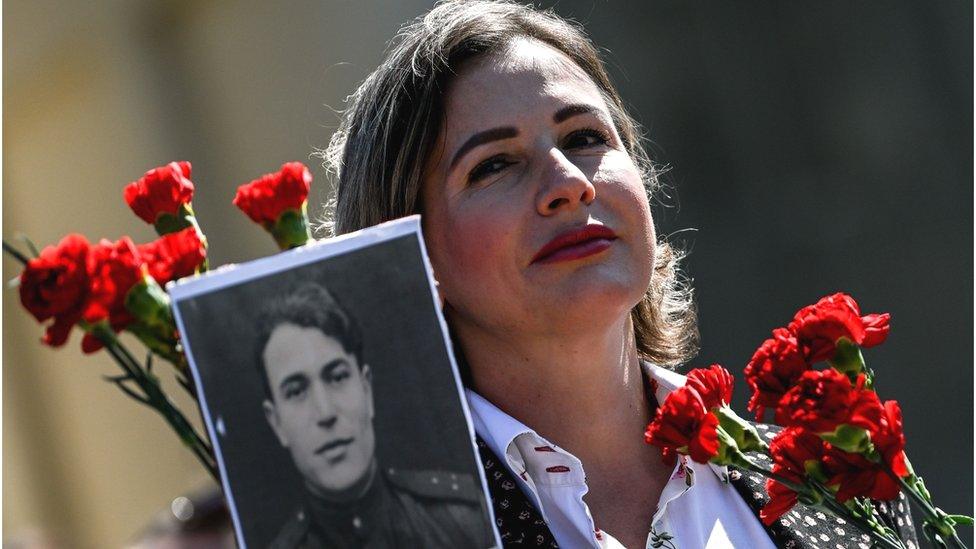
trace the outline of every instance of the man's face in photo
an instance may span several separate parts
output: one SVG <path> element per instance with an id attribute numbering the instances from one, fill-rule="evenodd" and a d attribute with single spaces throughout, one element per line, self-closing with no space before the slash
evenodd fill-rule
<path id="1" fill-rule="evenodd" d="M 264 349 L 262 357 L 272 396 L 263 403 L 265 414 L 280 443 L 289 450 L 296 466 L 313 488 L 328 493 L 349 488 L 368 471 L 374 454 L 375 440 L 372 422 L 374 413 L 369 366 L 363 365 L 361 369 L 356 357 L 346 352 L 339 341 L 316 328 L 284 323 L 274 329 Z"/>

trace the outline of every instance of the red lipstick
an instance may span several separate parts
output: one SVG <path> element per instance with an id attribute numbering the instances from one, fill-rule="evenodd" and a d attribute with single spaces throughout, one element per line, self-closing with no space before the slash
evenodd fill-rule
<path id="1" fill-rule="evenodd" d="M 617 238 L 616 234 L 604 225 L 590 224 L 585 226 L 572 229 L 558 235 L 539 250 L 532 260 L 532 263 L 552 263 L 579 259 L 602 252 L 611 246 L 613 240 Z"/>

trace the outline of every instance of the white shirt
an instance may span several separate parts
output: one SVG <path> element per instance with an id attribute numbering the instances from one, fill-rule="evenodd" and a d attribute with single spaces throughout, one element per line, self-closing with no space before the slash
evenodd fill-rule
<path id="1" fill-rule="evenodd" d="M 575 456 L 551 443 L 468 388 L 466 394 L 475 430 L 495 454 L 501 458 L 548 525 L 557 543 L 563 548 L 621 548 L 621 543 L 596 527 L 583 497 L 588 492 L 582 463 Z M 668 483 L 664 487 L 650 526 L 645 549 L 650 549 L 665 533 L 672 538 L 660 546 L 686 549 L 739 547 L 753 549 L 773 549 L 774 545 L 757 518 L 727 480 L 728 473 L 725 467 L 698 464 L 681 456 Z M 685 376 L 651 364 L 643 363 L 644 374 L 652 381 L 657 401 L 661 404 L 669 393 L 685 383 Z"/>

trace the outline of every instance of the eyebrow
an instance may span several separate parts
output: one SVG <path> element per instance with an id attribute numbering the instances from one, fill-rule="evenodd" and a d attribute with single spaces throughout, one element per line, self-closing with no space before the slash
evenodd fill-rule
<path id="1" fill-rule="evenodd" d="M 593 114 L 601 114 L 599 109 L 593 105 L 583 104 L 574 104 L 562 108 L 553 115 L 553 121 L 558 124 L 568 119 L 578 115 L 594 113 Z"/>
<path id="2" fill-rule="evenodd" d="M 280 382 L 279 386 L 282 390 L 291 383 L 302 382 L 308 382 L 308 376 L 303 373 L 295 373 L 286 377 Z M 337 368 L 342 365 L 347 364 L 346 360 L 342 358 L 337 358 L 325 364 L 321 369 L 319 374 L 320 376 L 327 375 Z"/>
<path id="3" fill-rule="evenodd" d="M 343 358 L 337 358 L 327 363 L 321 368 L 319 373 L 320 377 L 330 375 L 332 371 L 343 365 L 348 365 L 348 362 Z"/>
<path id="4" fill-rule="evenodd" d="M 476 147 L 493 141 L 512 138 L 518 136 L 518 129 L 513 127 L 499 127 L 479 132 L 471 136 L 457 151 L 452 159 L 449 169 L 453 169 L 462 157 L 471 150 Z M 559 124 L 575 116 L 586 114 L 600 114 L 600 109 L 592 105 L 584 104 L 573 104 L 562 108 L 555 112 L 552 119 L 554 123 Z"/>
<path id="5" fill-rule="evenodd" d="M 301 373 L 296 373 L 288 376 L 281 381 L 279 385 L 279 389 L 283 390 L 289 385 L 294 383 L 303 382 L 307 383 L 308 378 L 305 374 Z"/>
<path id="6" fill-rule="evenodd" d="M 451 161 L 450 168 L 453 169 L 461 158 L 472 149 L 483 144 L 493 141 L 516 137 L 519 133 L 517 129 L 513 127 L 499 127 L 479 132 L 471 136 L 458 150 Z"/>

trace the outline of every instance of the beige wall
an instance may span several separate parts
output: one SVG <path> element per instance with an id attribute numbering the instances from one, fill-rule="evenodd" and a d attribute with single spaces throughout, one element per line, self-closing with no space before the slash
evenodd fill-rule
<path id="1" fill-rule="evenodd" d="M 272 242 L 229 205 L 235 186 L 291 160 L 307 160 L 313 147 L 325 145 L 336 118 L 325 105 L 336 107 L 379 58 L 382 47 L 399 23 L 423 10 L 427 2 L 376 4 L 353 2 L 276 3 L 188 2 L 65 2 L 20 0 L 3 2 L 3 236 L 9 242 L 19 230 L 43 246 L 70 232 L 81 232 L 90 239 L 128 234 L 138 241 L 153 239 L 153 232 L 130 213 L 121 198 L 121 188 L 149 168 L 178 158 L 193 161 L 197 193 L 195 205 L 211 244 L 212 265 L 240 261 L 274 252 Z M 82 356 L 77 332 L 63 349 L 51 350 L 38 343 L 42 330 L 20 307 L 15 290 L 3 294 L 3 537 L 7 541 L 34 528 L 52 533 L 72 547 L 119 547 L 177 495 L 208 485 L 208 477 L 157 416 L 127 399 L 99 377 L 116 371 L 107 355 Z M 312 201 L 322 202 L 329 193 L 320 169 L 312 166 L 317 179 Z M 19 273 L 18 264 L 3 258 L 3 279 L 10 280 Z"/>

